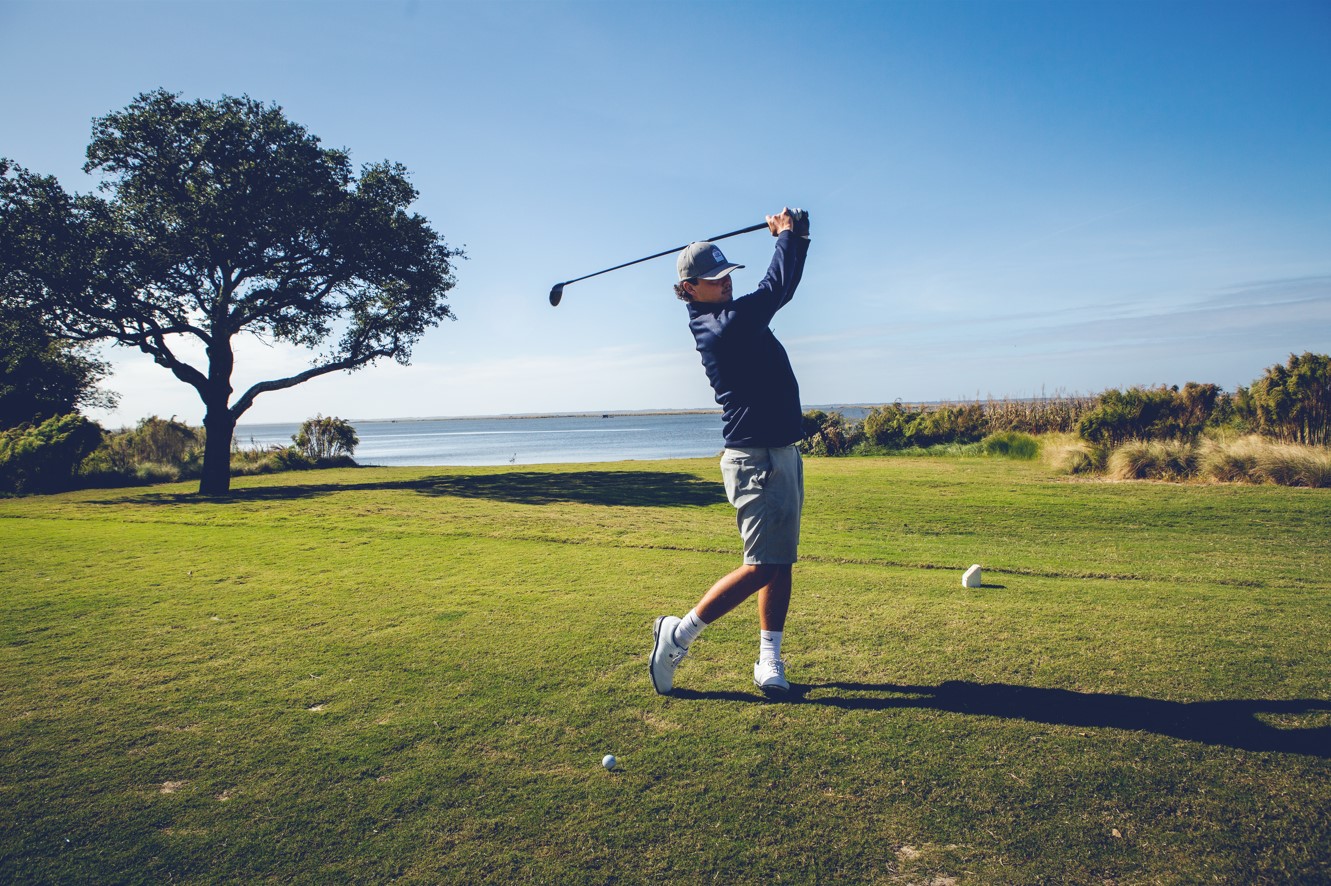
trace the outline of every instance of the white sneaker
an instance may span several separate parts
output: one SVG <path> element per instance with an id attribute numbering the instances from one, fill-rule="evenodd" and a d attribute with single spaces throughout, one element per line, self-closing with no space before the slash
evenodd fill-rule
<path id="1" fill-rule="evenodd" d="M 789 691 L 790 685 L 785 676 L 785 664 L 783 660 L 777 659 L 757 661 L 754 666 L 754 681 L 760 690 L 769 695 L 776 694 L 783 694 Z"/>
<path id="2" fill-rule="evenodd" d="M 654 646 L 649 662 L 649 669 L 653 685 L 657 693 L 665 695 L 672 691 L 675 670 L 687 654 L 687 647 L 678 646 L 674 640 L 675 629 L 681 622 L 680 618 L 673 616 L 661 616 L 656 619 L 654 627 Z"/>

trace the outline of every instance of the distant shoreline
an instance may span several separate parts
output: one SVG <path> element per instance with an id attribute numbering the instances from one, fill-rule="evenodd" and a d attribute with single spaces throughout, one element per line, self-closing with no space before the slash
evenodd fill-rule
<path id="1" fill-rule="evenodd" d="M 380 418 L 375 419 L 359 418 L 346 419 L 352 424 L 399 424 L 454 421 L 482 421 L 521 420 L 571 418 L 579 419 L 614 418 L 652 416 L 721 414 L 721 409 L 676 409 L 622 410 L 599 412 L 564 412 L 480 415 Z M 239 425 L 253 426 L 272 425 L 299 425 L 301 421 L 272 421 L 247 423 L 243 421 Z"/>
<path id="2" fill-rule="evenodd" d="M 399 424 L 456 421 L 489 421 L 512 420 L 625 418 L 655 416 L 722 415 L 720 407 L 685 409 L 657 408 L 653 409 L 496 414 L 383 418 L 350 418 L 346 420 L 353 425 L 362 424 Z M 800 408 L 806 411 L 816 409 L 826 411 L 845 409 L 870 409 L 883 404 L 835 404 L 831 405 L 805 405 Z M 247 422 L 242 418 L 237 426 L 252 427 L 298 425 L 304 420 Z"/>
<path id="3" fill-rule="evenodd" d="M 387 423 L 412 423 L 458 421 L 478 421 L 553 419 L 568 418 L 572 419 L 623 418 L 654 416 L 721 415 L 723 411 L 718 407 L 708 408 L 680 409 L 661 408 L 638 410 L 584 411 L 448 416 L 380 418 L 350 418 L 346 420 L 352 424 Z M 873 404 L 837 404 L 833 405 L 802 406 L 803 410 L 871 409 Z M 242 419 L 238 424 L 249 427 L 273 425 L 298 425 L 304 420 L 247 422 Z"/>
<path id="4" fill-rule="evenodd" d="M 711 409 L 662 409 L 571 412 L 527 413 L 515 414 L 481 415 L 420 417 L 384 419 L 349 419 L 352 423 L 361 422 L 397 423 L 451 421 L 488 420 L 515 420 L 569 418 L 609 418 L 647 416 L 682 415 L 721 414 L 719 407 Z"/>

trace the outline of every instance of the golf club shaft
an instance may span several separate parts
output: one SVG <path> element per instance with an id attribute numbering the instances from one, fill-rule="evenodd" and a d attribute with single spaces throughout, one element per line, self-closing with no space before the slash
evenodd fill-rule
<path id="1" fill-rule="evenodd" d="M 649 256 L 628 262 L 603 270 L 567 281 L 561 285 L 566 285 L 636 264 L 681 251 L 690 244 L 685 244 Z M 767 222 L 759 224 L 716 236 L 705 238 L 710 242 L 719 240 L 750 232 L 768 228 Z"/>
<path id="2" fill-rule="evenodd" d="M 551 291 L 550 300 L 552 305 L 557 305 L 562 295 L 563 286 L 599 275 L 681 251 L 689 244 L 670 249 L 642 258 L 556 284 Z M 715 241 L 768 228 L 767 222 L 758 224 L 723 234 L 707 238 L 708 242 Z"/>

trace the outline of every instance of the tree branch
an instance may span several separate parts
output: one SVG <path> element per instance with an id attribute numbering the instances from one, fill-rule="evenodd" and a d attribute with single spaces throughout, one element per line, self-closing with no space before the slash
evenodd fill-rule
<path id="1" fill-rule="evenodd" d="M 250 408 L 259 394 L 271 392 L 296 386 L 314 378 L 333 372 L 353 369 L 378 359 L 394 356 L 390 349 L 377 349 L 355 357 L 350 357 L 313 367 L 301 373 L 286 378 L 255 383 L 230 408 L 231 416 L 237 420 Z"/>
<path id="2" fill-rule="evenodd" d="M 142 351 L 152 356 L 155 362 L 168 369 L 179 379 L 195 388 L 202 395 L 209 384 L 207 376 L 199 370 L 176 357 L 161 335 L 146 331 L 135 344 Z"/>

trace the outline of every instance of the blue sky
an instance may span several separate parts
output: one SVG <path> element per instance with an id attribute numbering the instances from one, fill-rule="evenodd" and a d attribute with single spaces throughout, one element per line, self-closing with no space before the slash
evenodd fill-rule
<path id="1" fill-rule="evenodd" d="M 406 164 L 421 195 L 416 206 L 453 245 L 467 248 L 451 300 L 458 317 L 424 337 L 409 368 L 386 364 L 260 397 L 243 421 L 298 421 L 317 412 L 354 419 L 712 406 L 666 258 L 571 285 L 558 309 L 545 300 L 554 283 L 753 222 L 787 204 L 810 210 L 814 242 L 800 293 L 772 324 L 791 356 L 806 405 L 1089 393 L 1136 384 L 1214 382 L 1232 390 L 1293 353 L 1331 349 L 1331 4 L 1290 2 L 504 2 L 0 2 L 0 153 L 81 193 L 95 185 L 80 172 L 93 118 L 124 107 L 140 92 L 162 87 L 192 99 L 244 94 L 272 103 L 358 164 L 387 159 Z M 191 390 L 141 354 L 110 350 L 121 407 L 101 416 L 112 426 L 153 414 L 201 421 L 202 407 Z M 269 342 L 242 342 L 235 387 L 303 369 L 308 355 Z M 740 292 L 758 282 L 772 241 L 759 232 L 724 242 Z"/>

